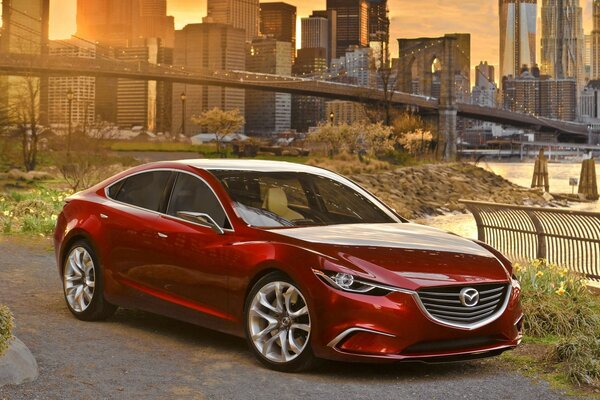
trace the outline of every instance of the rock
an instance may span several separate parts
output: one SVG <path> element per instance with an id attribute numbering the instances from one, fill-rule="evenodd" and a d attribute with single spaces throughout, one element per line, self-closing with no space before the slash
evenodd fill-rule
<path id="1" fill-rule="evenodd" d="M 553 197 L 550 193 L 544 192 L 542 195 L 543 199 L 549 202 L 553 200 L 554 200 L 554 195 Z"/>
<path id="2" fill-rule="evenodd" d="M 18 169 L 13 169 L 8 172 L 8 177 L 9 179 L 20 180 L 26 180 L 27 178 L 27 173 Z"/>
<path id="3" fill-rule="evenodd" d="M 0 387 L 7 385 L 18 385 L 36 380 L 38 376 L 38 367 L 35 359 L 30 351 L 25 344 L 15 337 L 11 342 L 8 349 L 0 359 Z"/>

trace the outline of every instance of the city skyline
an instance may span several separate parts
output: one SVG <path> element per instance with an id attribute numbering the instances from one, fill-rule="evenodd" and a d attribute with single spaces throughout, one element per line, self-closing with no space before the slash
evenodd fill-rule
<path id="1" fill-rule="evenodd" d="M 391 25 L 390 32 L 390 49 L 393 57 L 397 57 L 397 45 L 394 39 L 402 37 L 433 37 L 453 32 L 464 32 L 472 34 L 472 48 L 471 61 L 473 67 L 481 61 L 488 61 L 491 65 L 499 66 L 499 53 L 498 0 L 488 0 L 484 2 L 474 0 L 448 0 L 444 2 L 437 0 L 423 0 L 419 2 L 411 2 L 404 0 L 389 0 Z M 50 39 L 67 38 L 76 30 L 75 0 L 50 0 Z M 206 0 L 168 0 L 168 14 L 174 16 L 176 28 L 180 29 L 189 23 L 199 23 L 206 14 Z M 300 18 L 309 16 L 313 10 L 325 9 L 326 0 L 291 0 L 287 2 L 298 7 L 298 18 L 297 29 L 300 29 Z M 592 0 L 581 1 L 584 16 L 583 24 L 586 34 L 592 30 Z M 427 14 L 421 11 L 427 9 Z"/>

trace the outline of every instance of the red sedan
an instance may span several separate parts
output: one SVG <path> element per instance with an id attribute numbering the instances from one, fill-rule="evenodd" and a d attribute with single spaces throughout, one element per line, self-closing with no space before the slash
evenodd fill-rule
<path id="1" fill-rule="evenodd" d="M 317 358 L 357 361 L 392 361 L 397 360 L 450 361 L 495 355 L 517 346 L 521 339 L 522 312 L 519 301 L 520 289 L 508 260 L 488 245 L 408 222 L 368 192 L 347 179 L 326 170 L 291 163 L 239 160 L 190 160 L 149 164 L 130 169 L 68 199 L 59 217 L 55 234 L 56 257 L 68 308 L 78 319 L 92 321 L 110 317 L 119 306 L 149 311 L 247 338 L 251 350 L 267 367 L 288 372 L 309 368 Z"/>

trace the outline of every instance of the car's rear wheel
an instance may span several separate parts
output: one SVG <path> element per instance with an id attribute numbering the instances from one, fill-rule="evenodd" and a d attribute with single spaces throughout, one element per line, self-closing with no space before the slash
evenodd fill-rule
<path id="1" fill-rule="evenodd" d="M 81 320 L 90 321 L 102 320 L 108 318 L 116 311 L 117 307 L 109 303 L 104 299 L 103 290 L 103 278 L 98 260 L 91 246 L 86 241 L 77 241 L 70 248 L 64 261 L 63 270 L 63 285 L 65 298 L 68 308 L 74 316 Z"/>
<path id="2" fill-rule="evenodd" d="M 251 349 L 258 359 L 265 365 L 272 369 L 287 372 L 295 372 L 308 369 L 314 364 L 315 359 L 310 344 L 310 338 L 312 326 L 308 304 L 298 285 L 285 275 L 277 272 L 266 275 L 255 284 L 249 294 L 246 303 L 246 335 Z"/>

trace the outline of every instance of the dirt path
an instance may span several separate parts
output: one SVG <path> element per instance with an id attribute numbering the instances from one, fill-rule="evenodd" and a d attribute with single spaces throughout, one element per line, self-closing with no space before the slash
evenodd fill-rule
<path id="1" fill-rule="evenodd" d="M 243 340 L 143 312 L 122 310 L 105 323 L 87 323 L 78 321 L 67 312 L 49 241 L 43 241 L 32 244 L 22 239 L 0 237 L 0 303 L 6 303 L 14 312 L 17 324 L 16 334 L 28 345 L 37 359 L 40 369 L 40 377 L 36 382 L 22 386 L 0 388 L 0 399 L 296 399 L 424 399 L 428 400 L 475 399 L 561 399 L 563 395 L 553 390 L 545 383 L 536 384 L 513 372 L 496 368 L 498 363 L 478 361 L 461 364 L 434 365 L 404 364 L 382 366 L 345 364 L 326 362 L 319 369 L 307 374 L 285 374 L 269 371 L 258 365 L 248 351 Z"/>

